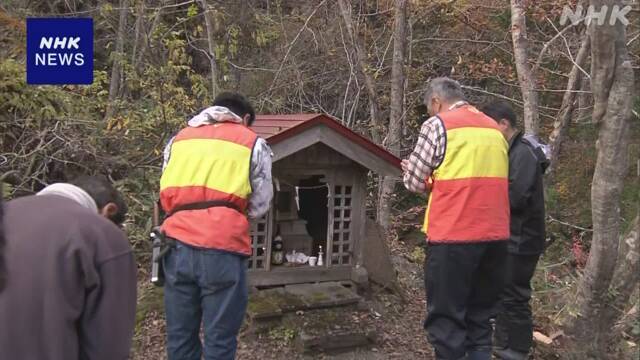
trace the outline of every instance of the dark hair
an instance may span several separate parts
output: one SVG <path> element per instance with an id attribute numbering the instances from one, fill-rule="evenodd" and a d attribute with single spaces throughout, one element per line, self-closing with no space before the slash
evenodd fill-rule
<path id="1" fill-rule="evenodd" d="M 516 128 L 517 126 L 517 117 L 511 105 L 504 101 L 495 101 L 490 103 L 483 106 L 481 110 L 483 113 L 490 117 L 497 122 L 503 119 L 507 120 L 511 127 Z"/>
<path id="2" fill-rule="evenodd" d="M 105 176 L 81 176 L 69 182 L 79 187 L 85 191 L 93 198 L 97 205 L 99 210 L 101 209 L 109 203 L 113 203 L 118 207 L 118 211 L 110 217 L 111 221 L 120 226 L 124 222 L 126 214 L 128 210 L 127 206 L 121 194 L 109 181 Z"/>
<path id="3" fill-rule="evenodd" d="M 255 111 L 253 107 L 246 97 L 240 94 L 236 93 L 226 92 L 221 92 L 215 99 L 213 103 L 214 106 L 222 106 L 227 108 L 237 115 L 244 118 L 247 113 L 250 117 L 248 123 L 249 127 L 254 123 L 255 119 Z"/>
<path id="4" fill-rule="evenodd" d="M 6 241 L 4 225 L 4 211 L 3 190 L 2 183 L 0 180 L 0 294 L 5 287 L 7 282 L 7 272 L 5 260 L 5 251 Z"/>

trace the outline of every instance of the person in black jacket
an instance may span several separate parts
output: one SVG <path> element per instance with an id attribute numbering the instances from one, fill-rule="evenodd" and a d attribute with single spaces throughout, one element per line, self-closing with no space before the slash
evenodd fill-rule
<path id="1" fill-rule="evenodd" d="M 543 183 L 543 175 L 546 165 L 544 153 L 518 131 L 516 125 L 516 116 L 511 106 L 504 102 L 493 102 L 481 109 L 484 113 L 495 120 L 509 143 L 509 191 L 511 214 L 510 237 L 506 281 L 502 296 L 502 309 L 497 316 L 494 343 L 498 357 L 505 360 L 527 359 L 532 343 L 533 324 L 531 308 L 529 303 L 531 298 L 531 282 L 538 260 L 544 249 L 545 239 L 545 213 Z"/>

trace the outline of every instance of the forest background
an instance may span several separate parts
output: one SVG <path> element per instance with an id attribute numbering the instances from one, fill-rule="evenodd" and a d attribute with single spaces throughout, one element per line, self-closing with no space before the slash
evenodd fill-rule
<path id="1" fill-rule="evenodd" d="M 401 157 L 409 155 L 426 112 L 421 99 L 428 79 L 447 75 L 461 82 L 471 102 L 479 105 L 498 98 L 511 102 L 520 116 L 521 128 L 539 135 L 552 145 L 552 168 L 546 179 L 549 247 L 536 277 L 535 313 L 547 328 L 564 329 L 568 336 L 563 348 L 569 354 L 586 352 L 597 358 L 637 352 L 640 327 L 638 316 L 638 212 L 640 200 L 640 5 L 637 1 L 517 0 L 249 0 L 227 1 L 197 0 L 0 0 L 0 168 L 7 198 L 28 195 L 51 183 L 88 173 L 107 175 L 126 195 L 131 210 L 125 227 L 139 258 L 141 278 L 144 282 L 149 256 L 147 240 L 151 209 L 157 196 L 163 146 L 191 115 L 210 104 L 216 93 L 227 90 L 245 93 L 260 113 L 326 113 Z M 92 17 L 94 21 L 94 84 L 87 86 L 27 86 L 25 79 L 25 17 Z M 369 210 L 389 231 L 388 243 L 419 249 L 415 224 L 425 199 L 406 192 L 396 178 L 380 179 L 370 176 Z M 631 6 L 628 25 L 586 26 L 582 23 L 560 25 L 563 7 L 583 4 Z"/>

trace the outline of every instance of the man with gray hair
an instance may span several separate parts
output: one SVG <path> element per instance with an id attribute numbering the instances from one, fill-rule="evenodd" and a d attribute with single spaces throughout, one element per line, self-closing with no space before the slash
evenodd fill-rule
<path id="1" fill-rule="evenodd" d="M 466 102 L 460 84 L 450 78 L 435 78 L 427 87 L 424 100 L 430 117 L 422 126 L 416 147 L 408 159 L 402 161 L 404 183 L 408 190 L 418 193 L 428 193 L 429 197 L 423 228 L 428 246 L 424 269 L 427 300 L 427 315 L 424 325 L 429 341 L 433 345 L 437 359 L 490 360 L 492 329 L 489 321 L 503 287 L 503 280 L 509 233 L 508 158 L 508 144 L 494 121 Z"/>

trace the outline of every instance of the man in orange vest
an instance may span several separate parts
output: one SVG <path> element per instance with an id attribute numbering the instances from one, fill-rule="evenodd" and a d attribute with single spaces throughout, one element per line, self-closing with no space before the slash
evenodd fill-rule
<path id="1" fill-rule="evenodd" d="M 408 160 L 403 160 L 404 184 L 410 191 L 429 194 L 424 226 L 428 246 L 424 269 L 427 300 L 427 317 L 424 325 L 429 340 L 434 348 L 437 359 L 490 360 L 492 331 L 490 319 L 502 289 L 509 234 L 508 159 L 508 145 L 494 121 L 466 102 L 460 84 L 448 78 L 436 78 L 429 83 L 425 96 L 425 104 L 431 117 L 422 125 L 417 145 Z"/>
<path id="2" fill-rule="evenodd" d="M 248 128 L 255 119 L 254 109 L 243 95 L 222 92 L 214 101 L 213 105 L 191 119 L 188 123 L 170 142 L 165 150 L 165 163 L 160 185 L 160 202 L 167 215 L 161 229 L 169 239 L 175 240 L 175 245 L 164 258 L 165 283 L 164 295 L 167 324 L 167 351 L 169 360 L 200 360 L 203 354 L 206 360 L 234 359 L 237 346 L 237 335 L 243 320 L 248 300 L 248 290 L 246 281 L 247 259 L 252 253 L 248 218 L 260 218 L 268 211 L 273 194 L 271 175 L 271 151 L 265 141 Z M 204 349 L 199 337 L 201 322 L 204 329 Z"/>

